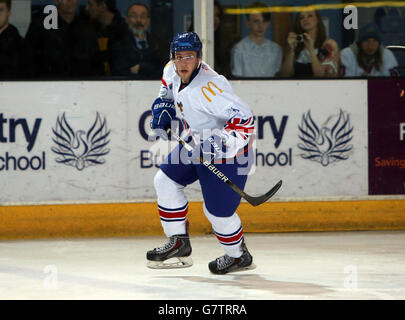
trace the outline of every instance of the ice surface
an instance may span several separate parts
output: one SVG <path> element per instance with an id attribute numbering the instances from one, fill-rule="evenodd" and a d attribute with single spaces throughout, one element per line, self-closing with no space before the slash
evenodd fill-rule
<path id="1" fill-rule="evenodd" d="M 99 239 L 0 241 L 0 299 L 175 299 L 235 299 L 405 299 L 405 231 L 385 232 L 288 233 L 270 234 L 245 234 L 247 245 L 253 256 L 256 269 L 220 276 L 211 274 L 208 269 L 208 262 L 224 253 L 213 235 L 191 237 L 194 265 L 190 268 L 171 270 L 154 270 L 146 267 L 146 251 L 162 244 L 167 240 L 163 237 L 106 238 Z"/>

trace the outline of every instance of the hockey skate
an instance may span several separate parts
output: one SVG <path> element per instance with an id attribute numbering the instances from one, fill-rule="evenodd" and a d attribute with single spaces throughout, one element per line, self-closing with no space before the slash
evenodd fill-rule
<path id="1" fill-rule="evenodd" d="M 189 238 L 188 227 L 188 223 L 187 221 L 186 234 L 180 235 L 174 235 L 170 237 L 168 242 L 164 245 L 160 247 L 154 249 L 147 252 L 147 267 L 154 269 L 163 269 L 184 268 L 192 266 L 193 262 L 191 256 L 192 250 Z"/>
<path id="2" fill-rule="evenodd" d="M 226 254 L 209 263 L 209 269 L 212 273 L 217 274 L 225 274 L 231 272 L 235 272 L 254 268 L 252 255 L 248 251 L 246 246 L 243 241 L 242 247 L 243 253 L 241 257 L 237 258 L 230 257 Z"/>

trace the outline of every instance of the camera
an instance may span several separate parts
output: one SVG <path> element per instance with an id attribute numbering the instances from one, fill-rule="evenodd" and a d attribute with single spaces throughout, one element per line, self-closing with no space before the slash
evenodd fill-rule
<path id="1" fill-rule="evenodd" d="M 296 35 L 296 40 L 299 44 L 300 43 L 304 42 L 305 38 L 303 34 L 300 34 Z"/>
<path id="2" fill-rule="evenodd" d="M 323 60 L 327 58 L 330 54 L 330 50 L 327 49 L 329 48 L 323 48 L 319 49 L 319 50 L 317 55 L 320 60 Z"/>

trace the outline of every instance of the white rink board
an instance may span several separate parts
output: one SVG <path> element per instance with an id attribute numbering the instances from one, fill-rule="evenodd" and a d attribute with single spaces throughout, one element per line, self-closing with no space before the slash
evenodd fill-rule
<path id="1" fill-rule="evenodd" d="M 148 158 L 157 150 L 157 143 L 146 141 L 142 135 L 149 131 L 150 117 L 144 116 L 158 93 L 160 85 L 159 81 L 133 81 L 61 82 L 16 82 L 0 83 L 1 108 L 0 135 L 0 173 L 3 182 L 0 187 L 0 203 L 67 202 L 155 201 L 156 197 L 153 185 L 153 177 L 158 169 Z M 232 81 L 235 92 L 250 105 L 256 118 L 256 130 L 260 132 L 259 123 L 261 118 L 262 137 L 257 136 L 256 142 L 259 164 L 248 180 L 246 191 L 252 194 L 262 194 L 279 179 L 283 179 L 284 185 L 277 196 L 281 199 L 301 197 L 366 196 L 368 191 L 367 146 L 367 81 L 322 81 Z M 336 122 L 341 108 L 350 119 L 351 133 L 350 150 L 343 155 L 348 159 L 325 164 L 309 160 L 301 157 L 302 151 L 297 147 L 300 142 L 298 126 L 301 122 L 303 114 L 310 110 L 313 120 L 321 131 L 328 133 Z M 54 142 L 57 138 L 54 130 L 65 138 L 70 137 L 72 144 L 70 152 L 77 158 L 58 156 L 52 149 L 63 149 Z M 90 165 L 78 156 L 86 153 L 83 141 L 103 154 L 93 158 L 100 164 Z M 202 200 L 198 182 L 186 189 L 189 200 Z M 57 120 L 65 113 L 66 122 L 57 127 Z M 275 135 L 279 137 L 280 144 L 275 148 Z M 283 119 L 285 124 L 283 135 L 280 129 Z M 168 152 L 165 142 L 157 142 Z M 97 112 L 102 120 L 95 123 Z M 279 163 L 272 161 L 279 155 Z M 88 141 L 100 140 L 93 145 Z M 55 159 L 67 161 L 59 164 Z M 94 129 L 89 132 L 95 122 Z"/>
<path id="2" fill-rule="evenodd" d="M 255 155 L 258 161 L 255 173 L 248 181 L 246 189 L 253 193 L 261 194 L 279 179 L 283 180 L 284 184 L 277 195 L 279 197 L 315 197 L 364 196 L 368 194 L 368 169 L 367 82 L 346 80 L 332 81 L 275 81 L 269 82 L 253 81 L 247 86 L 242 82 L 234 82 L 233 87 L 235 92 L 250 105 L 256 118 L 257 148 L 259 155 Z M 349 115 L 349 122 L 352 128 L 351 140 L 346 144 L 346 148 L 352 150 L 341 153 L 347 160 L 332 161 L 325 155 L 323 164 L 312 160 L 302 158 L 301 154 L 306 153 L 297 146 L 302 143 L 299 137 L 300 132 L 298 127 L 302 122 L 302 118 L 309 110 L 313 120 L 320 130 L 324 127 L 328 135 L 337 121 L 341 109 L 345 116 Z M 259 137 L 260 124 L 258 120 L 259 116 L 266 117 L 273 117 L 276 128 L 272 131 L 270 121 L 262 124 L 263 130 L 263 138 Z M 325 136 L 325 142 L 317 147 L 325 153 L 329 145 Z M 275 146 L 276 140 L 273 131 L 281 137 L 279 145 Z M 285 128 L 282 136 L 280 131 L 284 116 Z M 334 132 L 338 132 L 341 127 L 339 123 Z M 332 144 L 338 144 L 332 139 Z"/>
<path id="3" fill-rule="evenodd" d="M 8 135 L 10 124 L 10 118 L 26 120 L 31 131 L 36 118 L 41 120 L 36 141 L 33 148 L 29 153 L 22 127 L 16 127 L 16 143 L 9 142 L 0 145 L 1 151 L 1 157 L 5 158 L 5 151 L 14 156 L 30 158 L 45 155 L 45 168 L 34 170 L 30 168 L 23 170 L 25 166 L 25 160 L 21 161 L 22 169 L 13 170 L 13 168 L 0 170 L 3 180 L 8 182 L 1 185 L 1 202 L 12 202 L 23 203 L 27 202 L 109 200 L 119 198 L 121 190 L 125 190 L 126 180 L 125 160 L 127 156 L 126 129 L 127 125 L 126 120 L 127 105 L 125 92 L 126 86 L 119 82 L 32 82 L 28 83 L 14 82 L 0 85 L 0 94 L 2 98 L 1 114 L 9 119 L 3 126 L 3 134 Z M 111 151 L 105 158 L 105 164 L 88 167 L 82 170 L 56 162 L 57 155 L 50 150 L 55 147 L 53 130 L 57 120 L 64 112 L 68 123 L 74 131 L 81 130 L 87 131 L 92 125 L 98 112 L 107 118 L 107 125 L 111 132 L 109 137 L 111 141 L 108 147 Z M 0 158 L 0 167 L 6 165 Z M 13 167 L 13 161 L 8 160 L 9 166 Z M 115 110 L 117 116 L 111 116 Z"/>

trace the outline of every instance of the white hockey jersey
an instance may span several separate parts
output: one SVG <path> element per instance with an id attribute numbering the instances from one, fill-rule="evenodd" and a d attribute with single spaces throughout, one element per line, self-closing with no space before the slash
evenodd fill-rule
<path id="1" fill-rule="evenodd" d="M 181 79 L 175 71 L 175 67 L 173 62 L 169 62 L 165 67 L 163 72 L 162 83 L 159 94 L 162 99 L 172 100 L 176 107 L 178 117 L 184 121 L 187 128 L 193 136 L 199 136 L 201 140 L 208 138 L 214 132 L 223 138 L 227 147 L 227 158 L 235 156 L 239 150 L 247 145 L 254 131 L 254 122 L 252 112 L 248 105 L 241 100 L 233 91 L 227 79 L 223 76 L 218 74 L 208 65 L 202 61 L 200 69 L 198 73 L 186 87 L 179 91 L 181 84 Z"/>

